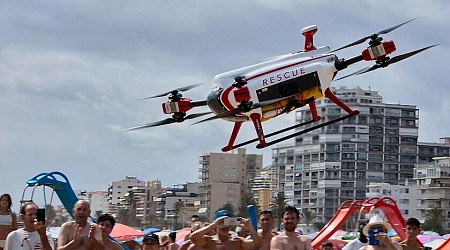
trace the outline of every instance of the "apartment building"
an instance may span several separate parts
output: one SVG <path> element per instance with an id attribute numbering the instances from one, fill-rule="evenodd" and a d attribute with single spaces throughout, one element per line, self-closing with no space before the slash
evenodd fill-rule
<path id="1" fill-rule="evenodd" d="M 109 203 L 115 205 L 120 205 L 121 201 L 126 193 L 131 190 L 132 190 L 133 187 L 145 187 L 146 183 L 145 181 L 138 180 L 136 177 L 126 176 L 125 179 L 114 182 L 108 187 L 108 191 L 109 195 L 108 200 Z"/>
<path id="2" fill-rule="evenodd" d="M 267 167 L 262 170 L 259 174 L 255 176 L 253 184 L 252 191 L 254 199 L 258 202 L 258 207 L 262 210 L 268 210 L 270 205 L 272 201 L 272 194 L 276 189 L 276 175 L 271 167 Z"/>
<path id="3" fill-rule="evenodd" d="M 317 214 L 319 221 L 328 221 L 334 214 L 342 202 L 349 199 L 365 199 L 368 182 L 381 182 L 393 185 L 403 184 L 407 178 L 413 178 L 413 168 L 417 161 L 418 117 L 418 109 L 413 105 L 385 104 L 377 91 L 370 90 L 364 90 L 358 87 L 339 87 L 331 89 L 341 100 L 353 109 L 359 110 L 360 114 L 342 121 L 296 137 L 294 145 L 278 146 L 272 150 L 273 165 L 278 179 L 277 190 L 284 191 L 288 204 L 301 208 L 313 209 Z M 322 123 L 345 115 L 346 112 L 327 99 L 316 101 L 318 114 L 322 117 Z M 311 118 L 310 110 L 306 107 L 296 112 L 296 123 L 301 123 Z"/>
<path id="4" fill-rule="evenodd" d="M 199 201 L 198 192 L 199 187 L 200 183 L 188 183 L 184 184 L 176 185 L 170 188 L 166 188 L 164 192 L 159 195 L 155 198 L 156 204 L 156 215 L 160 221 L 165 221 L 169 224 L 172 229 L 177 229 L 176 226 L 177 224 L 181 223 L 182 227 L 190 224 L 190 219 L 193 214 L 196 214 L 197 210 L 195 204 Z M 175 207 L 176 202 L 181 202 L 181 207 L 177 214 Z"/>
<path id="5" fill-rule="evenodd" d="M 251 194 L 255 176 L 260 173 L 262 166 L 262 155 L 250 154 L 246 154 L 246 150 L 242 148 L 226 153 L 206 153 L 199 157 L 199 164 L 202 166 L 199 168 L 201 183 L 199 187 L 200 203 L 197 213 L 211 219 L 214 218 L 214 213 L 225 204 L 228 203 L 235 205 L 235 209 L 240 205 L 245 194 Z"/>
<path id="6" fill-rule="evenodd" d="M 418 218 L 422 218 L 421 214 L 418 208 L 420 206 L 420 202 L 419 197 L 421 196 L 421 192 L 418 188 L 416 181 L 407 179 L 404 184 L 396 185 L 392 185 L 388 183 L 370 183 L 367 185 L 368 191 L 366 194 L 366 198 L 380 197 L 387 196 L 391 197 L 395 202 L 404 220 L 406 220 L 411 217 Z"/>
<path id="7" fill-rule="evenodd" d="M 445 218 L 444 227 L 446 231 L 450 230 L 450 157 L 434 157 L 432 163 L 424 164 L 418 164 L 414 169 L 414 179 L 417 180 L 418 186 L 421 193 L 419 197 L 420 203 L 419 209 L 421 213 L 421 218 L 425 218 L 426 211 L 433 208 L 439 208 L 443 210 L 445 214 Z"/>

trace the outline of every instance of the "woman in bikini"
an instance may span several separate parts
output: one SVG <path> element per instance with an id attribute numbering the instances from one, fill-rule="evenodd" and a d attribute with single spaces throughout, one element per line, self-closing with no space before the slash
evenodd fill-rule
<path id="1" fill-rule="evenodd" d="M 11 211 L 12 202 L 11 197 L 9 194 L 4 194 L 0 196 L 0 250 L 4 250 L 3 249 L 7 235 L 12 231 L 17 229 L 17 218 L 16 214 Z"/>

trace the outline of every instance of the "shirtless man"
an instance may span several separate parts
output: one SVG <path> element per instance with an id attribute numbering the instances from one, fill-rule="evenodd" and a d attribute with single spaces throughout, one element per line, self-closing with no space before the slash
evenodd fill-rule
<path id="1" fill-rule="evenodd" d="M 300 220 L 299 216 L 299 212 L 296 208 L 291 206 L 287 206 L 284 211 L 282 215 L 282 223 L 285 231 L 279 235 L 274 236 L 271 241 L 270 246 L 270 250 L 311 250 L 311 242 L 306 236 L 297 234 L 295 230 Z"/>
<path id="2" fill-rule="evenodd" d="M 417 236 L 420 234 L 421 230 L 421 223 L 415 218 L 409 218 L 406 222 L 406 226 L 405 231 L 406 235 L 406 239 L 400 243 L 402 246 L 403 250 L 416 250 L 423 249 L 421 248 L 423 247 L 419 246 Z"/>
<path id="3" fill-rule="evenodd" d="M 259 233 L 262 243 L 262 248 L 261 246 L 260 250 L 270 250 L 270 244 L 272 237 L 276 235 L 276 232 L 273 232 L 273 225 L 274 221 L 273 219 L 272 212 L 267 210 L 260 212 L 259 217 L 259 225 L 261 229 Z"/>
<path id="4" fill-rule="evenodd" d="M 105 213 L 100 215 L 97 219 L 97 223 L 99 224 L 102 234 L 102 238 L 105 249 L 112 250 L 122 250 L 123 248 L 115 241 L 111 239 L 109 235 L 114 227 L 114 226 L 116 222 L 113 216 L 109 214 Z"/>
<path id="5" fill-rule="evenodd" d="M 242 218 L 241 222 L 241 226 L 247 227 L 251 233 L 252 239 L 245 239 L 240 237 L 234 238 L 230 237 L 229 232 L 229 227 L 224 225 L 224 218 L 231 217 L 231 213 L 225 210 L 221 210 L 216 213 L 216 220 L 209 225 L 199 229 L 191 234 L 191 239 L 194 244 L 202 249 L 209 250 L 239 250 L 260 248 L 262 246 L 261 241 L 258 234 L 252 226 L 250 220 Z M 217 233 L 213 236 L 209 236 L 207 233 L 217 228 Z"/>
<path id="6" fill-rule="evenodd" d="M 73 211 L 74 221 L 64 223 L 61 227 L 60 232 L 57 243 L 58 247 L 57 250 L 69 250 L 73 249 L 80 250 L 105 250 L 103 243 L 101 234 L 101 230 L 99 226 L 88 221 L 89 216 L 91 212 L 89 202 L 85 200 L 78 200 L 74 205 Z"/>

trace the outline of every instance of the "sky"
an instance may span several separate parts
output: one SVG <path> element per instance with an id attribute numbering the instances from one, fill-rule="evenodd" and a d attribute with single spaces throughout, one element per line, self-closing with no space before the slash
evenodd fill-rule
<path id="1" fill-rule="evenodd" d="M 126 128 L 167 118 L 162 112 L 161 105 L 167 98 L 144 100 L 138 99 L 192 84 L 207 83 L 182 94 L 194 100 L 205 100 L 215 75 L 259 62 L 273 56 L 302 50 L 304 41 L 300 31 L 304 27 L 315 24 L 319 27 L 314 39 L 316 46 L 328 46 L 335 49 L 366 36 L 416 17 L 420 18 L 384 36 L 385 40 L 394 40 L 398 50 L 392 55 L 398 55 L 434 44 L 440 45 L 387 68 L 333 82 L 332 86 L 358 86 L 379 91 L 385 102 L 416 105 L 420 112 L 419 141 L 437 142 L 440 137 L 450 136 L 450 84 L 447 76 L 450 38 L 450 1 L 423 1 L 416 0 L 380 1 L 271 0 L 189 1 L 176 0 L 168 1 L 91 1 L 25 1 L 0 1 L 0 168 L 1 174 L 0 193 L 10 193 L 15 201 L 14 210 L 18 211 L 18 203 L 28 179 L 38 174 L 59 171 L 66 175 L 74 189 L 92 191 L 107 190 L 109 184 L 130 175 L 142 180 L 161 179 L 163 186 L 198 181 L 199 155 L 210 152 L 219 152 L 227 143 L 234 124 L 219 120 L 193 125 L 189 122 L 129 132 L 125 132 Z M 294 124 L 295 117 L 293 113 L 263 123 L 265 131 L 269 132 Z M 338 57 L 348 58 L 359 54 L 368 44 L 362 44 L 336 53 Z M 257 151 L 254 144 L 247 147 L 247 153 L 263 154 L 265 167 L 271 163 L 271 148 Z M 255 138 L 252 124 L 244 124 L 237 142 Z M 338 74 L 342 77 L 371 64 L 363 61 Z M 193 112 L 209 111 L 205 106 Z"/>

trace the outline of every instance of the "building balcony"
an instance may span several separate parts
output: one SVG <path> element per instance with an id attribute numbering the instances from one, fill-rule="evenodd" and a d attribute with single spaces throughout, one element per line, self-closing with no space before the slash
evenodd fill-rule
<path id="1" fill-rule="evenodd" d="M 427 194 L 422 194 L 420 198 L 418 199 L 422 200 L 426 200 L 443 199 L 450 199 L 450 193 L 446 194 L 431 194 L 425 193 Z"/>

